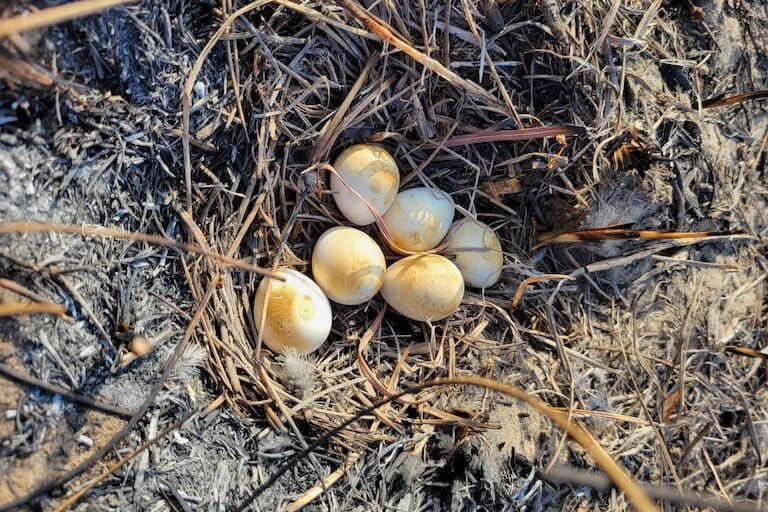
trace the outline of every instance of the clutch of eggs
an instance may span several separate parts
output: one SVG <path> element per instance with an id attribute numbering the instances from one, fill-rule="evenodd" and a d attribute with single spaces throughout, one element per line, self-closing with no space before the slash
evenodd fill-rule
<path id="1" fill-rule="evenodd" d="M 455 205 L 450 195 L 436 188 L 418 187 L 398 192 L 400 177 L 395 159 L 383 148 L 373 144 L 357 144 L 346 149 L 334 161 L 337 174 L 331 174 L 331 187 L 336 204 L 343 215 L 355 225 L 364 226 L 376 222 L 371 207 L 382 218 L 394 250 L 420 252 L 432 250 L 445 240 L 445 256 L 434 254 L 417 254 L 400 259 L 387 267 L 383 252 L 374 239 L 356 228 L 343 226 L 331 228 L 322 234 L 313 250 L 311 266 L 315 281 L 293 269 L 280 269 L 276 272 L 285 280 L 264 278 L 258 287 L 253 307 L 254 319 L 266 346 L 278 353 L 292 352 L 307 354 L 319 348 L 331 331 L 332 313 L 329 299 L 343 305 L 358 305 L 367 302 L 380 292 L 388 304 L 402 315 L 417 321 L 438 321 L 451 315 L 462 302 L 465 284 L 480 288 L 492 286 L 498 281 L 503 263 L 503 255 L 498 237 L 488 226 L 472 219 L 460 220 L 452 225 Z"/>

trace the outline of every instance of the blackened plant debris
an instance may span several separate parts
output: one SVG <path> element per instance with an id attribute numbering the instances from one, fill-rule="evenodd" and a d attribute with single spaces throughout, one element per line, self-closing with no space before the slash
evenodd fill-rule
<path id="1" fill-rule="evenodd" d="M 768 90 L 761 90 L 752 92 L 733 95 L 727 95 L 724 93 L 708 98 L 701 103 L 704 108 L 712 108 L 737 104 L 745 101 L 768 98 Z"/>

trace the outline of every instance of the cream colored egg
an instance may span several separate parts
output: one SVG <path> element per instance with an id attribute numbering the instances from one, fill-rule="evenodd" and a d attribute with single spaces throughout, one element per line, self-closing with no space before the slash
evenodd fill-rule
<path id="1" fill-rule="evenodd" d="M 472 219 L 463 219 L 455 223 L 451 228 L 446 239 L 446 247 L 444 254 L 454 262 L 461 272 L 465 282 L 472 287 L 482 288 L 493 286 L 499 279 L 503 263 L 503 256 L 500 242 L 496 234 L 486 225 Z"/>
<path id="2" fill-rule="evenodd" d="M 406 257 L 392 264 L 387 270 L 381 293 L 388 304 L 401 314 L 414 320 L 423 321 L 436 321 L 450 316 L 460 305 L 464 292 L 464 283 L 459 269 L 449 260 L 441 255 L 425 254 Z"/>
<path id="3" fill-rule="evenodd" d="M 278 274 L 286 279 L 281 281 L 276 279 L 264 278 L 259 285 L 254 302 L 254 320 L 258 328 L 261 322 L 267 292 L 269 297 L 262 333 L 263 342 L 274 352 L 282 354 L 292 350 L 299 354 L 307 354 L 319 348 L 327 338 L 331 330 L 332 314 L 329 301 L 318 285 L 308 277 L 292 269 L 279 269 Z"/>
<path id="4" fill-rule="evenodd" d="M 349 227 L 334 227 L 323 233 L 315 246 L 312 257 L 312 270 L 314 279 L 332 301 L 346 305 L 356 305 L 364 303 L 377 294 L 383 284 L 386 268 L 386 261 L 378 244 L 367 234 L 357 229 Z"/>
<path id="5" fill-rule="evenodd" d="M 401 249 L 417 252 L 429 250 L 437 247 L 448 231 L 454 216 L 454 202 L 448 194 L 438 189 L 425 187 L 419 187 L 400 192 L 391 207 L 383 217 L 386 226 L 395 244 Z"/>
<path id="6" fill-rule="evenodd" d="M 387 150 L 375 144 L 358 144 L 345 149 L 335 160 L 334 167 L 344 181 L 334 174 L 331 175 L 331 187 L 336 204 L 343 215 L 354 224 L 362 226 L 371 224 L 376 220 L 368 207 L 349 187 L 365 198 L 381 216 L 391 207 L 399 188 L 400 176 L 396 161 Z"/>

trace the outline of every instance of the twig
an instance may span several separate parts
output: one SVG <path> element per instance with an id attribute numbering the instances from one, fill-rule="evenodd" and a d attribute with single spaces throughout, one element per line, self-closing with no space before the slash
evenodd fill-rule
<path id="1" fill-rule="evenodd" d="M 91 398 L 77 394 L 64 388 L 48 383 L 31 376 L 22 373 L 0 362 L 0 373 L 10 379 L 28 386 L 38 387 L 51 393 L 59 395 L 69 400 L 91 408 L 122 417 L 131 417 L 133 413 L 124 409 L 97 401 Z"/>
<path id="2" fill-rule="evenodd" d="M 610 227 L 596 228 L 564 233 L 541 233 L 533 249 L 537 249 L 543 246 L 550 244 L 581 242 L 594 242 L 616 240 L 665 240 L 688 239 L 702 239 L 729 236 L 741 233 L 729 231 L 713 231 L 691 232 L 667 231 L 657 231 L 608 226 Z"/>
<path id="3" fill-rule="evenodd" d="M 0 235 L 23 233 L 46 233 L 51 232 L 64 233 L 84 236 L 105 237 L 141 241 L 155 245 L 166 247 L 201 255 L 209 258 L 228 266 L 250 271 L 259 274 L 275 278 L 282 281 L 282 278 L 263 268 L 226 256 L 190 244 L 178 242 L 159 236 L 127 231 L 120 228 L 104 227 L 79 226 L 55 223 L 31 222 L 10 222 L 8 223 L 0 223 Z"/>
<path id="4" fill-rule="evenodd" d="M 330 487 L 336 483 L 347 471 L 352 466 L 358 461 L 362 453 L 358 450 L 349 454 L 344 462 L 330 474 L 324 478 L 318 483 L 306 491 L 298 498 L 289 504 L 286 508 L 286 512 L 295 512 L 303 508 L 314 500 Z"/>
<path id="5" fill-rule="evenodd" d="M 0 51 L 0 68 L 14 75 L 18 78 L 25 81 L 37 84 L 41 87 L 46 88 L 52 87 L 55 83 L 52 78 L 32 65 L 28 63 L 12 57 Z"/>
<path id="6" fill-rule="evenodd" d="M 52 303 L 0 303 L 0 317 L 27 314 L 52 314 L 66 317 L 66 309 L 60 305 Z"/>
<path id="7" fill-rule="evenodd" d="M 755 99 L 768 98 L 768 89 L 764 90 L 728 96 L 724 94 L 720 94 L 702 101 L 702 108 L 711 108 L 736 104 L 746 101 Z"/>
<path id="8" fill-rule="evenodd" d="M 672 503 L 704 509 L 712 509 L 724 512 L 768 512 L 768 508 L 760 507 L 756 502 L 741 502 L 731 503 L 713 496 L 697 493 L 681 492 L 671 486 L 661 486 L 639 483 L 639 485 L 648 496 L 655 499 L 667 501 Z M 554 483 L 565 483 L 577 486 L 587 486 L 599 491 L 609 490 L 614 486 L 608 478 L 603 475 L 567 467 L 556 467 L 541 475 L 547 480 Z"/>
<path id="9" fill-rule="evenodd" d="M 748 347 L 736 346 L 733 345 L 725 347 L 725 351 L 736 354 L 749 357 L 765 359 L 768 359 L 768 354 L 758 351 Z"/>
<path id="10" fill-rule="evenodd" d="M 4 288 L 30 300 L 42 303 L 48 302 L 46 299 L 33 291 L 9 279 L 0 278 L 0 287 Z"/>

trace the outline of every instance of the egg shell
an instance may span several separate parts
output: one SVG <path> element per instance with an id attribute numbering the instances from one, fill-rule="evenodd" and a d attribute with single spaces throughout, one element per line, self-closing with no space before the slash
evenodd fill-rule
<path id="1" fill-rule="evenodd" d="M 386 261 L 378 244 L 367 234 L 357 229 L 349 227 L 334 227 L 322 234 L 314 249 L 312 257 L 312 270 L 314 279 L 330 300 L 343 305 L 357 305 L 366 302 L 378 293 L 383 283 L 386 269 Z"/>
<path id="2" fill-rule="evenodd" d="M 372 224 L 376 220 L 367 205 L 353 192 L 347 187 L 350 187 L 366 199 L 381 216 L 390 208 L 397 194 L 400 182 L 400 177 L 397 163 L 389 152 L 382 147 L 374 144 L 357 144 L 345 149 L 335 160 L 333 166 L 344 181 L 334 174 L 331 175 L 331 188 L 335 202 L 346 219 L 355 224 L 361 226 Z"/>
<path id="3" fill-rule="evenodd" d="M 398 194 L 394 202 L 383 218 L 384 222 L 391 237 L 397 248 L 415 252 L 425 251 L 437 247 L 450 228 L 454 215 L 454 202 L 448 194 L 438 189 L 426 187 L 419 187 L 403 191 Z"/>
<path id="4" fill-rule="evenodd" d="M 425 254 L 406 257 L 390 265 L 387 271 L 381 293 L 387 303 L 402 315 L 417 321 L 436 321 L 446 318 L 456 311 L 462 300 L 464 292 L 464 283 L 459 269 L 447 258 L 436 254 Z"/>
<path id="5" fill-rule="evenodd" d="M 453 224 L 445 240 L 446 247 L 444 254 L 450 257 L 462 273 L 465 283 L 472 287 L 483 288 L 493 286 L 499 279 L 504 260 L 500 242 L 494 231 L 487 225 L 472 219 L 463 219 Z M 475 251 L 465 249 L 479 248 Z"/>
<path id="6" fill-rule="evenodd" d="M 308 277 L 292 269 L 280 269 L 276 272 L 286 280 L 282 281 L 265 277 L 259 285 L 254 302 L 254 320 L 257 326 L 260 325 L 267 292 L 269 297 L 262 333 L 263 342 L 274 352 L 282 354 L 292 350 L 299 354 L 308 354 L 319 348 L 325 341 L 330 333 L 332 321 L 332 313 L 329 301 L 318 285 Z"/>

